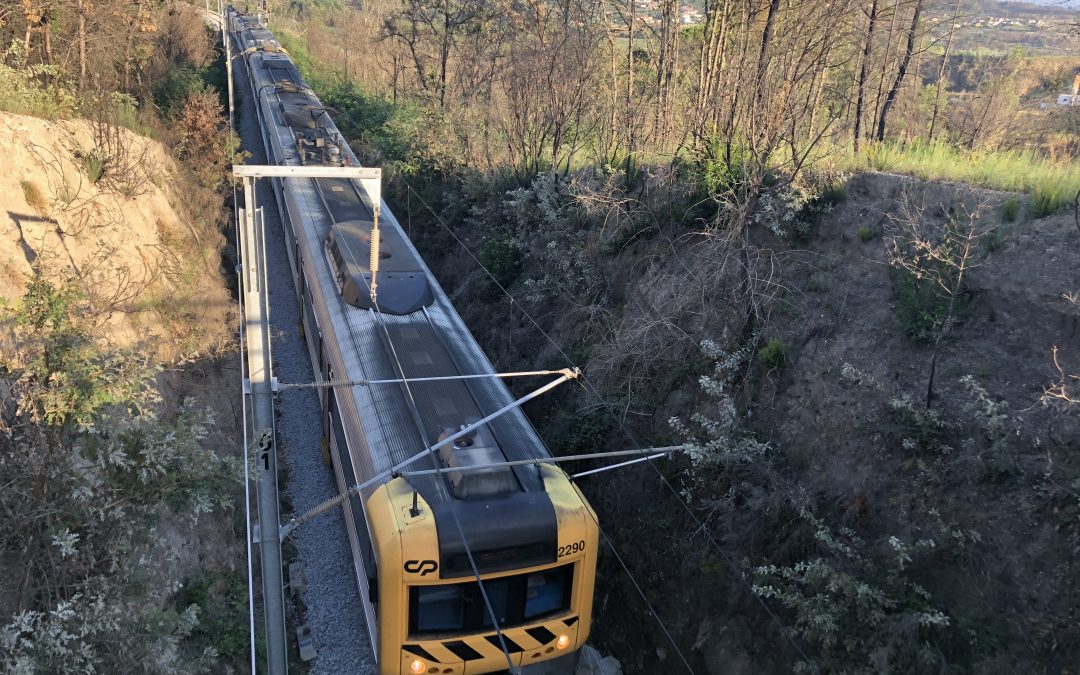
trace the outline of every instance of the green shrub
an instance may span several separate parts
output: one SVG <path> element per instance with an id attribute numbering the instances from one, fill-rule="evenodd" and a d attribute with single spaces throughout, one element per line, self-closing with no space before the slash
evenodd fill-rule
<path id="1" fill-rule="evenodd" d="M 836 206 L 846 201 L 847 197 L 846 191 L 842 185 L 833 184 L 824 190 L 821 196 L 821 200 L 830 206 Z"/>
<path id="2" fill-rule="evenodd" d="M 75 93 L 58 77 L 61 73 L 59 65 L 33 65 L 20 69 L 14 69 L 0 62 L 0 89 L 5 93 L 0 98 L 0 109 L 9 112 L 48 118 L 65 118 L 74 115 L 79 108 L 79 100 Z M 53 77 L 51 86 L 41 85 L 41 78 L 46 75 Z"/>
<path id="3" fill-rule="evenodd" d="M 169 71 L 164 78 L 153 90 L 153 100 L 164 118 L 172 118 L 179 114 L 192 93 L 206 91 L 207 85 L 198 71 L 190 67 L 179 67 Z"/>
<path id="4" fill-rule="evenodd" d="M 1063 194 L 1058 190 L 1051 186 L 1037 189 L 1032 196 L 1030 204 L 1030 212 L 1032 217 L 1038 218 L 1054 214 L 1069 205 L 1070 201 L 1069 197 Z"/>
<path id="5" fill-rule="evenodd" d="M 248 656 L 250 647 L 247 618 L 247 596 L 245 578 L 238 572 L 212 572 L 203 577 L 192 581 L 176 595 L 175 603 L 177 610 L 182 611 L 191 606 L 198 607 L 199 623 L 193 628 L 190 638 L 197 645 L 212 645 L 222 661 L 243 672 L 248 664 Z M 264 649 L 263 640 L 259 638 L 256 649 L 261 653 Z"/>
<path id="6" fill-rule="evenodd" d="M 917 279 L 911 272 L 905 269 L 892 267 L 889 271 L 897 316 L 906 334 L 916 342 L 927 343 L 932 342 L 943 322 L 948 309 L 948 298 L 938 291 L 938 287 L 931 281 Z"/>
<path id="7" fill-rule="evenodd" d="M 609 438 L 614 426 L 612 417 L 601 410 L 581 411 L 577 410 L 559 409 L 553 415 L 553 422 L 547 427 L 553 431 L 547 437 L 549 445 L 556 455 L 580 454 L 594 452 L 603 447 Z"/>
<path id="8" fill-rule="evenodd" d="M 877 232 L 869 226 L 863 225 L 858 230 L 858 234 L 860 238 L 863 242 L 867 242 L 873 239 L 877 236 Z"/>
<path id="9" fill-rule="evenodd" d="M 88 178 L 93 184 L 97 184 L 104 175 L 108 163 L 108 159 L 104 152 L 97 148 L 77 155 Z"/>
<path id="10" fill-rule="evenodd" d="M 1019 215 L 1020 207 L 1020 203 L 1017 197 L 1011 197 L 1001 205 L 1001 212 L 1002 222 L 1011 223 L 1016 221 Z"/>
<path id="11" fill-rule="evenodd" d="M 700 173 L 703 191 L 709 195 L 719 195 L 739 188 L 745 180 L 748 160 L 745 148 L 740 145 L 733 146 L 730 155 L 730 163 L 727 159 L 728 155 L 725 145 L 718 136 L 708 146 L 706 156 L 701 160 Z"/>
<path id="12" fill-rule="evenodd" d="M 983 243 L 988 253 L 993 253 L 1000 249 L 1004 242 L 1004 240 L 999 227 L 993 227 L 983 236 Z"/>
<path id="13" fill-rule="evenodd" d="M 790 363 L 789 349 L 779 337 L 773 337 L 758 353 L 759 359 L 767 366 L 771 369 L 786 368 Z"/>
<path id="14" fill-rule="evenodd" d="M 500 285 L 506 287 L 516 279 L 521 270 L 521 251 L 510 238 L 488 239 L 482 246 L 479 252 L 479 258 L 481 262 L 493 275 Z"/>

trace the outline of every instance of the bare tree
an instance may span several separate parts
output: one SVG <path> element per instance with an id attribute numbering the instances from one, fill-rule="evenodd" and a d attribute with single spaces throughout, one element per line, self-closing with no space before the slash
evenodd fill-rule
<path id="1" fill-rule="evenodd" d="M 956 33 L 956 22 L 960 8 L 960 0 L 955 1 L 950 22 L 947 28 L 947 37 L 941 62 L 936 79 L 934 101 L 928 133 L 928 141 L 933 142 L 936 128 L 937 119 L 940 111 L 942 88 L 948 68 L 953 40 Z"/>
<path id="2" fill-rule="evenodd" d="M 452 48 L 456 45 L 462 33 L 471 27 L 475 29 L 477 20 L 490 9 L 484 0 L 406 0 L 403 8 L 384 22 L 384 35 L 399 41 L 406 45 L 411 56 L 417 79 L 422 89 L 433 97 L 441 109 L 446 107 Z"/>
<path id="3" fill-rule="evenodd" d="M 864 113 L 866 83 L 869 70 L 874 38 L 874 33 L 878 15 L 878 0 L 870 0 L 870 6 L 867 13 L 868 23 L 863 48 L 856 88 L 857 99 L 853 125 L 852 137 L 855 151 L 858 152 L 861 138 L 861 126 Z"/>
<path id="4" fill-rule="evenodd" d="M 909 195 L 900 199 L 899 213 L 892 218 L 892 231 L 886 242 L 890 264 L 911 274 L 917 282 L 926 282 L 945 298 L 945 307 L 936 320 L 932 340 L 926 396 L 926 408 L 930 407 L 941 344 L 955 323 L 958 300 L 962 294 L 966 277 L 971 269 L 978 266 L 975 256 L 980 240 L 991 230 L 978 222 L 983 207 L 981 203 L 970 209 L 962 203 L 947 216 L 944 223 L 939 225 L 932 222 L 925 202 L 916 203 L 914 198 Z"/>
<path id="5" fill-rule="evenodd" d="M 923 4 L 923 0 L 915 0 L 911 21 L 907 32 L 906 47 L 902 57 L 893 83 L 881 107 L 877 130 L 877 141 L 883 141 L 885 137 L 887 118 L 905 77 L 916 47 L 918 27 Z"/>

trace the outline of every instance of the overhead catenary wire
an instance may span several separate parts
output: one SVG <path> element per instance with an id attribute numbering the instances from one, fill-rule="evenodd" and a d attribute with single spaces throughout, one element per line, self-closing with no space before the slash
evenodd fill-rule
<path id="1" fill-rule="evenodd" d="M 510 673 L 516 674 L 521 671 L 515 666 L 497 617 L 480 574 L 472 550 L 455 509 L 449 509 L 451 515 L 482 597 L 485 609 L 492 622 L 502 652 L 504 656 Z M 408 399 L 408 403 L 420 436 L 427 448 L 433 446 L 423 425 L 418 418 L 418 407 L 404 369 L 379 306 L 374 290 L 364 277 L 360 275 L 368 289 L 374 308 L 373 314 L 384 335 L 399 374 Z M 426 453 L 431 460 L 432 465 L 442 478 L 443 472 L 434 453 Z M 434 482 L 438 490 L 445 498 L 446 492 L 444 480 Z M 346 237 L 342 239 L 354 259 L 358 259 Z M 379 205 L 373 207 L 378 210 Z M 330 214 L 329 207 L 326 212 Z"/>
<path id="2" fill-rule="evenodd" d="M 693 669 L 665 624 L 648 599 L 643 590 L 608 536 L 604 532 L 594 512 L 590 509 L 586 509 L 604 540 L 626 574 L 673 648 L 688 671 L 693 674 Z M 442 219 L 412 187 L 402 178 L 408 190 L 416 194 L 422 203 L 480 267 L 498 287 L 505 294 L 510 298 L 512 304 L 517 303 L 513 297 L 491 273 Z M 522 312 L 529 320 L 570 364 L 577 372 L 581 371 L 559 346 L 542 328 L 519 303 Z M 635 452 L 644 453 L 644 448 Z M 651 459 L 645 456 L 641 460 Z M 660 456 L 665 453 L 656 453 Z M 637 445 L 636 439 L 633 443 Z"/>
<path id="3" fill-rule="evenodd" d="M 810 662 L 809 657 L 792 636 L 790 630 L 762 598 L 753 592 L 753 588 L 742 570 L 719 544 L 706 525 L 693 511 L 679 492 L 656 465 L 655 461 L 646 461 L 654 470 L 660 479 L 705 536 L 708 543 L 734 572 L 748 592 L 757 602 L 804 662 Z M 571 367 L 578 368 L 577 364 L 498 280 L 495 276 L 479 259 L 464 242 L 403 176 L 397 177 L 405 186 L 408 193 L 414 194 L 440 225 L 484 272 L 500 291 L 509 298 L 511 306 L 516 305 L 524 316 L 567 362 Z M 631 444 L 641 448 L 642 460 L 646 459 L 648 449 L 643 447 L 621 419 L 611 411 L 606 401 L 582 373 L 579 379 L 582 387 L 594 397 L 599 405 L 616 423 L 618 427 Z M 630 574 L 624 564 L 624 569 Z"/>
<path id="4" fill-rule="evenodd" d="M 435 446 L 429 448 L 403 461 L 388 469 L 378 473 L 317 505 L 300 515 L 292 518 L 280 528 L 280 536 L 283 541 L 298 527 L 344 502 L 349 497 L 359 495 L 363 490 L 392 476 L 413 476 L 439 474 L 436 469 L 411 471 L 403 470 L 407 465 L 414 463 L 435 450 Z M 547 464 L 557 464 L 565 462 L 625 456 L 632 454 L 638 454 L 638 450 L 619 451 L 501 462 L 489 464 L 457 467 L 452 471 L 463 473 L 506 467 Z M 628 464 L 624 463 L 599 468 L 573 475 L 573 477 L 591 474 L 619 467 Z M 657 453 L 649 457 L 659 457 L 679 449 L 678 446 L 667 448 L 652 448 Z M 445 444 L 453 441 L 454 437 L 450 437 L 440 442 Z M 644 461 L 637 458 L 634 462 Z"/>

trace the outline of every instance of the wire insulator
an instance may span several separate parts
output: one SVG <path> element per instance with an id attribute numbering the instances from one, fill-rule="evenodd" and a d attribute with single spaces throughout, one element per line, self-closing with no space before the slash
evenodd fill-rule
<path id="1" fill-rule="evenodd" d="M 377 283 L 376 279 L 380 256 L 380 232 L 378 224 L 378 211 L 375 210 L 373 228 L 371 234 L 370 263 L 371 276 L 370 295 L 372 302 L 376 302 L 376 293 Z"/>

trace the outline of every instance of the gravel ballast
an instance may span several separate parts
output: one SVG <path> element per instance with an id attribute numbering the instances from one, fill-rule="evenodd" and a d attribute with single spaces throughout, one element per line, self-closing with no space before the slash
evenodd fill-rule
<path id="1" fill-rule="evenodd" d="M 290 538 L 303 569 L 307 587 L 301 594 L 305 620 L 310 627 L 318 655 L 310 664 L 310 672 L 319 675 L 355 674 L 364 675 L 375 672 L 371 646 L 366 629 L 342 509 L 334 509 L 295 530 Z M 286 500 L 291 503 L 294 515 L 299 515 L 339 493 L 331 468 L 324 463 L 321 448 L 320 401 L 315 389 L 294 389 L 281 392 L 276 408 L 279 457 L 282 468 L 281 485 Z M 298 331 L 300 315 L 275 199 L 268 180 L 258 180 L 255 199 L 265 215 L 273 367 L 275 376 L 283 383 L 314 382 L 314 376 L 307 348 Z M 244 149 L 252 153 L 248 163 L 265 164 L 266 159 L 243 62 L 239 58 L 234 63 L 238 126 Z M 289 649 L 295 649 L 295 625 L 288 626 Z"/>

